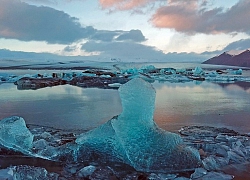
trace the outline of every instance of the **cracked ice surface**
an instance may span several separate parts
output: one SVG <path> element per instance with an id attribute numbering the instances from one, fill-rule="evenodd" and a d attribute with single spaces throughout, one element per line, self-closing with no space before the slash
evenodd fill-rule
<path id="1" fill-rule="evenodd" d="M 84 155 L 92 151 L 99 155 L 100 157 L 115 161 L 121 161 L 130 165 L 137 170 L 150 172 L 151 171 L 168 171 L 170 172 L 188 170 L 193 169 L 198 166 L 200 160 L 200 156 L 197 150 L 184 145 L 182 139 L 179 135 L 162 130 L 155 124 L 153 119 L 155 96 L 155 91 L 151 84 L 139 78 L 135 78 L 120 87 L 119 91 L 122 103 L 123 111 L 119 116 L 115 117 L 106 123 L 95 129 L 86 133 L 82 134 L 76 139 L 76 143 L 79 144 L 79 150 L 77 156 L 79 160 L 84 159 Z"/>

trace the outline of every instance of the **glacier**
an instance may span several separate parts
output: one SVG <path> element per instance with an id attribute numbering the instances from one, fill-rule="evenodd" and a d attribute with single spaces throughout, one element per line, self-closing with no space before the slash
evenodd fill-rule
<path id="1" fill-rule="evenodd" d="M 200 161 L 200 156 L 198 151 L 188 146 L 184 145 L 182 138 L 177 134 L 160 129 L 155 123 L 153 119 L 155 105 L 155 98 L 156 92 L 151 84 L 139 78 L 135 78 L 120 87 L 118 91 L 120 95 L 123 111 L 120 115 L 116 116 L 104 124 L 97 128 L 82 134 L 75 141 L 79 146 L 76 155 L 77 160 L 80 161 L 85 159 L 87 154 L 103 159 L 114 161 L 119 161 L 130 165 L 139 171 L 150 172 L 175 172 L 189 170 L 193 169 L 199 165 Z"/>

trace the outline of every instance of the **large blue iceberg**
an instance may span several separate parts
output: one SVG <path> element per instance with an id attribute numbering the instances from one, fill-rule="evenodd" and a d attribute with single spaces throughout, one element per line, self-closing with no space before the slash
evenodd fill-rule
<path id="1" fill-rule="evenodd" d="M 119 89 L 123 110 L 123 111 L 120 115 L 115 117 L 99 127 L 81 135 L 75 140 L 79 147 L 76 153 L 77 160 L 83 160 L 87 154 L 103 159 L 114 161 L 118 161 L 126 163 L 130 165 L 139 171 L 150 172 L 150 171 L 159 172 L 175 172 L 193 169 L 199 165 L 200 161 L 200 156 L 197 150 L 183 144 L 182 138 L 177 134 L 165 131 L 159 128 L 155 123 L 153 119 L 155 99 L 155 91 L 151 84 L 139 78 L 136 78 L 123 85 Z"/>

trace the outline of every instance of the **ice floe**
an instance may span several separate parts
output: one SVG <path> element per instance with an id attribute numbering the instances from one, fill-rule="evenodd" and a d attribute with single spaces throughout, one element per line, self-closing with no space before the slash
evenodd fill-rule
<path id="1" fill-rule="evenodd" d="M 86 69 L 82 71 L 57 72 L 38 74 L 26 74 L 17 76 L 12 74 L 2 73 L 0 75 L 0 83 L 9 82 L 14 82 L 19 85 L 19 90 L 23 85 L 25 90 L 29 87 L 32 89 L 36 89 L 44 86 L 43 85 L 45 81 L 50 81 L 48 87 L 49 86 L 53 86 L 59 83 L 50 83 L 52 80 L 50 79 L 56 79 L 52 81 L 61 81 L 67 84 L 78 85 L 83 87 L 87 87 L 112 88 L 117 88 L 120 86 L 106 85 L 100 85 L 100 83 L 94 83 L 97 81 L 101 82 L 101 84 L 111 84 L 118 83 L 125 84 L 128 80 L 136 78 L 141 78 L 149 82 L 159 81 L 162 82 L 166 81 L 171 82 L 180 82 L 201 81 L 207 81 L 211 82 L 224 83 L 241 81 L 246 82 L 250 82 L 250 77 L 244 74 L 246 70 L 238 69 L 226 69 L 222 70 L 202 69 L 199 65 L 193 69 L 177 69 L 169 67 L 170 68 L 157 68 L 152 65 L 147 65 L 140 68 L 131 67 L 129 68 L 104 69 Z M 24 79 L 36 82 L 31 85 L 26 85 L 28 84 L 23 82 Z M 86 79 L 93 79 L 89 83 L 87 82 L 84 86 L 82 81 Z"/>

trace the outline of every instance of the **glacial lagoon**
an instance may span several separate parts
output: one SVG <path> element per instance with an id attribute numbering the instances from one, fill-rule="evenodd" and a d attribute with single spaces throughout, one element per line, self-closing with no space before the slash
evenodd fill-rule
<path id="1" fill-rule="evenodd" d="M 113 117 L 121 113 L 122 109 L 119 95 L 117 90 L 107 89 L 87 88 L 83 88 L 67 85 L 49 87 L 36 90 L 17 90 L 17 87 L 11 83 L 4 83 L 0 85 L 0 119 L 15 115 L 23 117 L 27 124 L 52 127 L 52 128 L 70 130 L 90 130 L 104 123 Z M 217 83 L 193 81 L 194 82 L 176 83 L 165 82 L 163 83 L 156 82 L 152 84 L 156 90 L 156 104 L 154 118 L 157 124 L 162 128 L 169 131 L 176 132 L 183 126 L 196 125 L 204 125 L 216 127 L 226 127 L 242 133 L 250 133 L 250 128 L 249 121 L 250 113 L 249 109 L 250 105 L 250 83 Z"/>
<path id="2" fill-rule="evenodd" d="M 248 152 L 248 146 L 250 142 L 248 138 L 250 130 L 249 125 L 250 85 L 249 78 L 233 81 L 227 79 L 231 79 L 231 75 L 215 81 L 208 80 L 204 81 L 188 80 L 184 77 L 177 77 L 177 79 L 170 79 L 163 81 L 161 78 L 151 83 L 156 91 L 156 97 L 154 118 L 157 125 L 161 128 L 171 132 L 176 132 L 181 129 L 181 133 L 185 143 L 189 144 L 198 149 L 200 148 L 206 152 L 199 152 L 202 158 L 203 168 L 198 168 L 187 174 L 141 174 L 130 169 L 124 164 L 118 165 L 114 165 L 109 164 L 103 165 L 88 161 L 83 164 L 57 164 L 51 165 L 51 161 L 44 161 L 34 159 L 26 163 L 25 157 L 13 158 L 17 156 L 2 156 L 1 167 L 6 168 L 12 164 L 17 165 L 23 164 L 32 166 L 16 166 L 8 170 L 25 173 L 32 171 L 46 177 L 58 174 L 48 174 L 42 167 L 46 168 L 50 172 L 55 172 L 64 176 L 68 176 L 74 179 L 74 176 L 81 177 L 83 173 L 90 171 L 95 175 L 100 175 L 104 173 L 113 173 L 118 177 L 122 177 L 121 173 L 127 174 L 126 177 L 138 177 L 142 176 L 150 177 L 173 176 L 173 178 L 180 176 L 191 177 L 199 176 L 214 177 L 224 179 L 232 179 L 232 174 L 237 178 L 248 177 L 248 173 L 244 173 L 248 166 Z M 11 116 L 20 116 L 24 118 L 27 125 L 36 138 L 34 145 L 35 151 L 45 144 L 49 143 L 44 152 L 54 152 L 47 147 L 56 146 L 55 149 L 67 146 L 67 142 L 72 142 L 79 134 L 93 129 L 105 123 L 113 117 L 121 113 L 122 109 L 121 102 L 118 91 L 113 89 L 84 88 L 68 85 L 63 85 L 38 89 L 39 90 L 20 90 L 13 83 L 2 83 L 0 86 L 0 117 L 1 119 Z M 226 152 L 216 152 L 222 147 L 228 147 Z M 7 173 L 8 169 L 2 169 L 0 173 L 7 177 Z M 244 76 L 249 77 L 249 71 L 244 71 Z M 44 140 L 52 135 L 53 133 L 53 138 L 48 141 Z M 217 150 L 210 152 L 211 147 L 216 147 Z M 185 126 L 190 126 L 192 128 L 181 128 Z M 236 154 L 243 151 L 243 154 L 238 155 Z M 119 166 L 123 170 L 118 170 Z M 232 128 L 234 131 L 227 130 Z M 220 170 L 216 173 L 214 170 Z M 112 172 L 110 172 L 110 165 Z"/>

